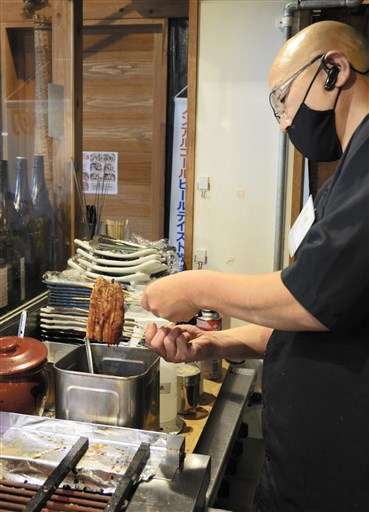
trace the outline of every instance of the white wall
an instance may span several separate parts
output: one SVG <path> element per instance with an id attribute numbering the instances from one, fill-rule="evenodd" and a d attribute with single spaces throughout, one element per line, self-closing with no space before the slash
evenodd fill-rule
<path id="1" fill-rule="evenodd" d="M 278 139 L 279 131 L 268 103 L 267 77 L 269 68 L 278 50 L 283 43 L 283 37 L 276 25 L 286 1 L 272 0 L 202 0 L 200 19 L 196 153 L 196 176 L 210 176 L 211 189 L 206 198 L 202 198 L 199 191 L 195 192 L 194 250 L 206 248 L 208 255 L 208 268 L 223 271 L 253 273 L 271 271 L 273 264 Z"/>

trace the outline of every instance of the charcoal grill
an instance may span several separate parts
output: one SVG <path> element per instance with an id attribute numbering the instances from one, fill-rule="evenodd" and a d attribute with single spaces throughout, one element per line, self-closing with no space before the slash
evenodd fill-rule
<path id="1" fill-rule="evenodd" d="M 109 501 L 111 496 L 102 494 L 85 491 L 77 491 L 62 489 L 55 490 L 55 492 L 42 510 L 53 512 L 57 511 L 62 512 L 95 512 L 104 511 Z M 12 483 L 0 479 L 0 512 L 11 512 L 24 511 L 24 508 L 35 495 L 39 488 L 37 485 Z"/>
<path id="2" fill-rule="evenodd" d="M 162 512 L 166 510 L 182 512 L 201 511 L 205 505 L 205 497 L 210 475 L 210 460 L 208 456 L 191 454 L 184 456 L 184 438 L 156 432 L 106 426 L 0 412 L 0 512 L 44 512 L 48 511 L 105 512 Z"/>

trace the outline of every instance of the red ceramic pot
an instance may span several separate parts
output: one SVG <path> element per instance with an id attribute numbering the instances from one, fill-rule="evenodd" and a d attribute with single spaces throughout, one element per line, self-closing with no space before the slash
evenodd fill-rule
<path id="1" fill-rule="evenodd" d="M 30 338 L 19 338 L 15 336 L 0 338 L 0 411 L 12 412 L 26 414 L 37 415 L 42 414 L 47 394 L 47 379 L 46 375 L 47 349 L 43 343 L 37 340 Z"/>

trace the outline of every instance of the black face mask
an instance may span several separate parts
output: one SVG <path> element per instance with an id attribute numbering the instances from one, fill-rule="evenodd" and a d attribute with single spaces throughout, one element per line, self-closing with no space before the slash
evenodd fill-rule
<path id="1" fill-rule="evenodd" d="M 307 106 L 305 101 L 316 78 L 321 69 L 321 66 L 315 75 L 299 108 L 295 116 L 291 125 L 287 130 L 290 139 L 293 145 L 308 159 L 315 162 L 325 162 L 338 160 L 342 155 L 342 148 L 337 135 L 335 120 L 335 109 L 341 90 L 338 92 L 333 109 L 322 111 L 314 110 Z"/>

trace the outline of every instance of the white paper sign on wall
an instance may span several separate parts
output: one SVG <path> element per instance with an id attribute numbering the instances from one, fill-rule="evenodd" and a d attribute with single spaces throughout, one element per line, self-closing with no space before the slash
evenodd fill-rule
<path id="1" fill-rule="evenodd" d="M 87 194 L 96 194 L 94 193 L 113 195 L 118 194 L 118 152 L 96 152 L 98 151 L 88 152 L 86 150 L 83 154 L 83 192 Z"/>

